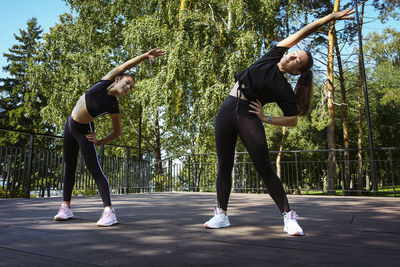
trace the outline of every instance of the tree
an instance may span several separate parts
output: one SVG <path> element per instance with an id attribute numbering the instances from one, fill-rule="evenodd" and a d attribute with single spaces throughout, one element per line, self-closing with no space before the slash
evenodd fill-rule
<path id="1" fill-rule="evenodd" d="M 80 95 L 116 64 L 157 46 L 167 51 L 168 55 L 159 60 L 154 64 L 147 62 L 140 64 L 134 71 L 137 77 L 136 87 L 130 96 L 120 99 L 123 112 L 122 119 L 125 134 L 117 141 L 136 146 L 137 125 L 139 105 L 143 107 L 143 140 L 147 148 L 152 150 L 160 161 L 162 150 L 171 153 L 198 153 L 214 150 L 214 120 L 219 107 L 233 85 L 233 76 L 254 62 L 271 44 L 271 40 L 275 40 L 275 30 L 279 22 L 274 15 L 279 8 L 279 1 L 262 2 L 258 1 L 180 1 L 134 1 L 130 3 L 109 1 L 68 1 L 68 2 L 77 15 L 65 14 L 60 17 L 60 23 L 52 28 L 40 50 L 40 58 L 44 63 L 35 67 L 32 73 L 32 83 L 44 90 L 49 98 L 49 105 L 42 110 L 43 119 L 55 122 L 60 132 L 66 118 Z M 100 136 L 108 130 L 110 126 L 104 124 L 105 119 L 100 119 L 96 126 Z"/>
<path id="2" fill-rule="evenodd" d="M 0 101 L 0 127 L 39 132 L 46 132 L 51 130 L 51 126 L 47 124 L 43 124 L 39 112 L 43 107 L 47 105 L 47 99 L 38 88 L 31 86 L 27 74 L 32 66 L 37 63 L 37 47 L 40 39 L 42 31 L 38 23 L 36 18 L 32 18 L 27 21 L 27 26 L 26 30 L 19 30 L 19 35 L 13 35 L 18 43 L 14 45 L 10 48 L 8 53 L 3 54 L 9 64 L 2 68 L 9 73 L 9 77 L 0 80 L 2 84 L 0 87 L 0 93 L 3 97 Z M 27 143 L 27 139 L 17 134 L 11 133 L 2 138 L 1 143 L 7 145 L 15 145 L 22 146 Z"/>
<path id="3" fill-rule="evenodd" d="M 400 19 L 400 2 L 397 0 L 374 0 L 373 2 L 373 6 L 380 12 L 379 17 L 382 22 L 385 22 L 391 17 L 398 20 Z"/>
<path id="4" fill-rule="evenodd" d="M 362 120 L 363 115 L 362 110 L 363 112 L 362 104 L 363 106 L 363 92 L 362 71 L 362 67 L 361 56 L 359 53 L 358 62 L 358 137 L 357 141 L 358 151 L 357 157 L 358 167 L 357 169 L 358 171 L 357 185 L 358 193 L 360 196 L 363 188 L 363 166 L 362 157 L 363 157 L 362 153 L 363 133 L 363 118 Z M 360 18 L 360 32 L 362 29 L 364 14 L 365 2 L 362 3 Z M 369 184 L 367 181 L 367 190 L 369 186 Z"/>
<path id="5" fill-rule="evenodd" d="M 394 29 L 387 28 L 380 34 L 376 33 L 372 33 L 367 36 L 365 44 L 366 57 L 369 63 L 369 84 L 371 90 L 373 113 L 372 119 L 375 125 L 379 125 L 379 128 L 374 128 L 374 134 L 377 141 L 377 146 L 385 146 L 396 147 L 400 145 L 397 135 L 400 129 L 400 121 L 398 117 L 392 114 L 398 114 L 400 110 L 400 97 L 398 93 L 400 88 L 399 84 L 400 74 L 400 32 Z"/>

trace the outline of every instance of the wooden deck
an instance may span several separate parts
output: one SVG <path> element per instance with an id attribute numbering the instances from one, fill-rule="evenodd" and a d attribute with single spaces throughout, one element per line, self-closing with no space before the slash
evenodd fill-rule
<path id="1" fill-rule="evenodd" d="M 100 228 L 95 225 L 102 211 L 101 201 L 99 197 L 75 197 L 72 203 L 75 219 L 64 222 L 54 222 L 53 217 L 57 211 L 62 198 L 28 199 L 0 199 L 0 266 L 247 266 L 399 266 L 400 258 L 400 198 L 349 197 L 289 196 L 292 208 L 298 212 L 300 224 L 307 234 L 303 237 L 290 237 L 283 230 L 283 221 L 277 208 L 268 195 L 242 194 L 231 194 L 229 213 L 232 226 L 224 229 L 208 230 L 203 228 L 203 223 L 213 215 L 213 207 L 216 201 L 216 193 L 153 193 L 111 196 L 119 223 L 110 228 Z"/>

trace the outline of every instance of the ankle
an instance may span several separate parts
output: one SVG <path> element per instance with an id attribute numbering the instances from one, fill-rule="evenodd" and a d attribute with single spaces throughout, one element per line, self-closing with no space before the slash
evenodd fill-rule
<path id="1" fill-rule="evenodd" d="M 71 206 L 69 201 L 63 201 L 63 204 L 67 205 L 70 210 L 71 208 Z"/>

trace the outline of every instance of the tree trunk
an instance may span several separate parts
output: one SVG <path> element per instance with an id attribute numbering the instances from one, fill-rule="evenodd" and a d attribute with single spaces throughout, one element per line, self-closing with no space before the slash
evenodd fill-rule
<path id="1" fill-rule="evenodd" d="M 357 185 L 358 195 L 361 195 L 361 191 L 363 187 L 363 176 L 362 172 L 363 166 L 362 159 L 363 161 L 362 152 L 362 137 L 363 133 L 362 120 L 362 106 L 363 96 L 362 92 L 361 73 L 359 76 L 358 101 L 358 140 L 357 167 L 358 172 Z"/>
<path id="2" fill-rule="evenodd" d="M 334 94 L 333 73 L 333 68 L 334 54 L 333 56 L 334 48 L 334 37 L 335 39 L 334 30 L 335 21 L 331 21 L 329 26 L 328 39 L 328 63 L 327 84 L 328 106 L 329 113 L 330 117 L 330 123 L 327 129 L 327 133 L 328 149 L 335 149 L 334 126 L 335 113 L 333 101 Z M 328 194 L 333 195 L 335 194 L 336 170 L 336 156 L 334 151 L 328 151 L 328 169 L 327 173 L 328 175 L 327 184 L 327 188 Z M 340 3 L 340 0 L 335 0 L 334 11 L 338 11 Z"/>
<path id="3" fill-rule="evenodd" d="M 180 7 L 180 11 L 184 10 L 186 6 L 186 0 L 181 0 Z"/>
<path id="4" fill-rule="evenodd" d="M 335 46 L 337 61 L 339 72 L 339 78 L 341 93 L 341 104 L 343 127 L 344 150 L 344 187 L 345 191 L 342 193 L 345 195 L 347 194 L 346 190 L 349 190 L 350 186 L 350 164 L 349 160 L 350 156 L 349 147 L 349 137 L 348 120 L 348 116 L 346 98 L 346 90 L 344 82 L 344 77 L 342 65 L 340 52 L 338 43 L 337 39 L 336 30 L 335 31 Z"/>
<path id="5" fill-rule="evenodd" d="M 246 154 L 245 152 L 242 157 L 243 166 L 242 167 L 242 173 L 241 177 L 242 177 L 241 181 L 241 185 L 242 189 L 241 192 L 244 193 L 246 192 L 246 187 L 248 180 L 248 174 L 247 170 L 248 166 Z"/>
<path id="6" fill-rule="evenodd" d="M 160 134 L 159 121 L 158 110 L 156 110 L 153 121 L 154 123 L 154 147 L 153 152 L 154 150 L 155 163 L 156 161 L 155 168 L 156 174 L 162 174 L 163 172 L 161 158 L 161 141 Z"/>
<path id="7" fill-rule="evenodd" d="M 141 139 L 154 154 L 155 158 L 155 162 L 161 162 L 161 147 L 160 134 L 158 118 L 158 111 L 156 115 L 155 114 L 154 123 L 154 144 L 151 142 L 152 140 L 142 136 Z M 140 131 L 139 130 L 135 125 L 135 124 L 132 119 L 122 106 L 120 106 L 121 110 L 126 116 L 132 128 L 132 129 L 136 134 L 141 135 Z M 161 172 L 159 173 L 162 173 L 162 169 L 161 167 Z M 159 171 L 160 169 L 156 170 Z"/>
<path id="8" fill-rule="evenodd" d="M 277 175 L 280 179 L 281 177 L 281 164 L 280 166 L 282 156 L 282 152 L 285 148 L 286 138 L 287 133 L 287 129 L 284 125 L 284 127 L 282 127 L 282 138 L 281 140 L 279 152 L 276 159 L 276 169 Z M 289 17 L 288 12 L 289 6 L 287 6 L 286 14 L 285 19 L 286 33 L 287 31 L 286 35 L 289 36 L 289 30 L 290 32 L 289 25 Z"/>
<path id="9" fill-rule="evenodd" d="M 235 149 L 234 162 L 232 170 L 232 177 L 234 184 L 234 192 L 239 192 L 241 191 L 237 189 L 241 187 L 240 184 L 240 166 L 238 166 L 239 157 L 238 150 L 238 146 L 236 146 Z"/>
<path id="10" fill-rule="evenodd" d="M 363 185 L 363 166 L 362 159 L 363 161 L 362 152 L 362 142 L 363 130 L 362 121 L 363 89 L 362 73 L 361 68 L 361 59 L 359 56 L 358 65 L 359 70 L 358 85 L 358 155 L 357 159 L 358 161 L 358 165 L 357 163 L 358 168 L 357 189 L 358 195 L 362 195 Z M 366 4 L 364 3 L 363 2 L 360 17 L 360 27 L 362 27 L 363 23 L 364 5 Z"/>
<path id="11" fill-rule="evenodd" d="M 287 129 L 286 127 L 282 127 L 282 138 L 281 140 L 279 152 L 276 159 L 276 165 L 277 175 L 280 179 L 281 177 L 281 166 L 280 164 L 282 156 L 282 151 L 284 150 L 286 141 Z"/>

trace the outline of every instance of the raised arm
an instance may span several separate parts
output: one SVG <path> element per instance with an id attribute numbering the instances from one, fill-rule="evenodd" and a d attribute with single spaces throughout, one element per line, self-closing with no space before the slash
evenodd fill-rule
<path id="1" fill-rule="evenodd" d="M 295 45 L 300 41 L 307 37 L 314 32 L 323 25 L 331 21 L 335 20 L 339 20 L 354 19 L 354 17 L 349 16 L 356 12 L 351 10 L 354 8 L 350 8 L 342 11 L 334 12 L 309 24 L 304 27 L 295 33 L 289 36 L 283 40 L 278 43 L 277 46 L 283 47 L 287 47 L 289 48 Z"/>
<path id="2" fill-rule="evenodd" d="M 141 55 L 129 60 L 122 64 L 116 67 L 104 76 L 103 76 L 102 80 L 114 80 L 116 76 L 117 76 L 132 68 L 136 66 L 143 61 L 147 59 L 151 59 L 154 62 L 157 57 L 167 54 L 164 51 L 157 48 L 155 48 Z"/>

